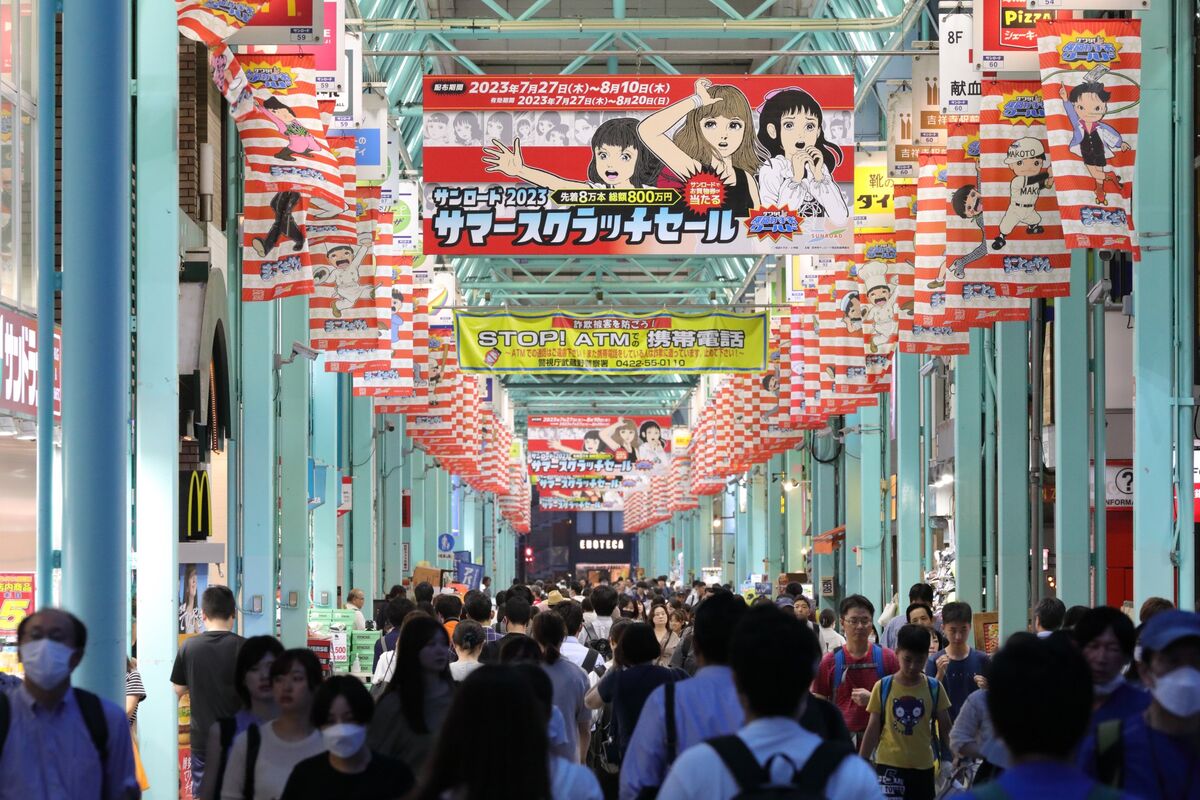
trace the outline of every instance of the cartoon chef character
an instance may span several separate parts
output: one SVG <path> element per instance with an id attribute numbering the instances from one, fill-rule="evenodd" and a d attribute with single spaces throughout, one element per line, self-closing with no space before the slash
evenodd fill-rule
<path id="1" fill-rule="evenodd" d="M 1040 138 L 1024 137 L 1011 142 L 1008 147 L 1005 162 L 1014 175 L 1010 183 L 1010 203 L 1001 221 L 999 234 L 992 243 L 992 249 L 998 251 L 1006 245 L 1008 236 L 1019 225 L 1025 225 L 1026 233 L 1033 235 L 1044 233 L 1040 215 L 1036 208 L 1038 198 L 1042 193 L 1053 189 L 1054 181 L 1047 169 L 1047 158 L 1044 145 Z"/>
<path id="2" fill-rule="evenodd" d="M 878 353 L 894 341 L 898 331 L 898 323 L 896 317 L 896 293 L 887 276 L 888 265 L 878 261 L 870 261 L 859 268 L 858 275 L 863 288 L 866 301 L 862 307 L 862 318 L 864 330 L 868 331 L 868 348 L 871 353 Z"/>

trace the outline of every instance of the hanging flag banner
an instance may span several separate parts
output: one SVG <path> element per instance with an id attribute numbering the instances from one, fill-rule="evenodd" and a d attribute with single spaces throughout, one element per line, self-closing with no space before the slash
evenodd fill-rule
<path id="1" fill-rule="evenodd" d="M 1069 17 L 1069 12 L 1062 13 L 1051 10 L 1029 8 L 1027 0 L 974 0 L 974 57 L 976 70 L 1004 72 L 1030 72 L 1038 70 L 1038 38 L 1035 28 L 1038 21 Z"/>
<path id="2" fill-rule="evenodd" d="M 254 4 L 262 7 L 227 41 L 237 45 L 255 45 L 322 44 L 324 31 L 324 0 L 269 0 Z M 229 0 L 209 0 L 205 5 L 241 5 Z"/>
<path id="3" fill-rule="evenodd" d="M 942 355 L 958 355 L 970 352 L 967 331 L 956 331 L 947 320 L 945 284 L 947 273 L 946 240 L 946 216 L 948 205 L 946 155 L 922 154 L 920 158 L 920 173 L 918 185 L 915 242 L 915 289 L 914 318 L 911 334 L 901 334 L 900 351 Z"/>
<path id="4" fill-rule="evenodd" d="M 896 248 L 897 267 L 900 279 L 898 286 L 897 307 L 899 326 L 899 331 L 911 333 L 913 321 L 914 297 L 915 232 L 916 220 L 916 186 L 911 184 L 905 185 L 897 184 L 894 188 L 895 228 L 894 237 Z"/>
<path id="5" fill-rule="evenodd" d="M 912 119 L 915 124 L 913 143 L 920 147 L 946 147 L 946 116 L 941 112 L 939 78 L 939 56 L 936 50 L 927 54 L 912 56 Z"/>
<path id="6" fill-rule="evenodd" d="M 874 385 L 874 391 L 888 391 L 890 363 L 899 337 L 899 315 L 900 285 L 906 276 L 911 282 L 912 264 L 898 261 L 897 245 L 894 236 L 874 236 L 856 233 L 856 277 L 858 281 L 868 382 Z"/>
<path id="7" fill-rule="evenodd" d="M 886 155 L 880 151 L 857 153 L 854 171 L 854 226 L 856 235 L 866 233 L 890 233 L 895 225 L 892 201 L 893 178 L 889 177 Z"/>
<path id="8" fill-rule="evenodd" d="M 887 101 L 887 129 L 888 175 L 893 178 L 915 179 L 917 175 L 917 149 L 913 141 L 912 94 L 909 90 L 903 89 L 892 92 Z"/>
<path id="9" fill-rule="evenodd" d="M 693 76 L 493 76 L 456 75 L 424 77 L 424 235 L 426 252 L 449 255 L 679 254 L 730 255 L 851 252 L 853 228 L 848 198 L 853 177 L 853 79 L 849 76 L 721 76 L 721 83 Z"/>
<path id="10" fill-rule="evenodd" d="M 637 374 L 727 372 L 762 372 L 767 364 L 767 313 L 746 314 L 716 311 L 690 314 L 663 311 L 649 314 L 607 313 L 456 311 L 455 325 L 460 365 L 462 370 L 494 374 L 540 373 L 545 374 Z"/>
<path id="11" fill-rule="evenodd" d="M 1088 20 L 1041 22 L 1038 27 L 1041 78 L 1050 148 L 1050 159 L 1067 247 L 1113 249 L 1139 254 L 1131 210 L 1136 153 L 1141 74 L 1141 20 Z"/>
<path id="12" fill-rule="evenodd" d="M 940 13 L 939 18 L 940 47 L 938 52 L 941 113 L 948 115 L 972 116 L 978 114 L 981 96 L 981 84 L 972 57 L 974 19 L 971 13 Z"/>
<path id="13" fill-rule="evenodd" d="M 672 450 L 670 417 L 655 416 L 529 416 L 527 424 L 526 457 L 529 473 L 537 485 L 540 510 L 623 510 L 623 493 L 648 488 L 651 476 L 669 474 Z"/>
<path id="14" fill-rule="evenodd" d="M 982 186 L 986 235 L 991 251 L 979 265 L 1001 294 L 1021 298 L 1066 296 L 1070 294 L 1070 253 L 1065 244 L 1046 139 L 1047 133 L 1041 87 L 1037 81 L 984 81 L 985 97 L 980 117 Z"/>
<path id="15" fill-rule="evenodd" d="M 250 22 L 265 4 L 264 0 L 176 0 L 178 29 L 185 37 L 213 48 L 232 36 Z"/>

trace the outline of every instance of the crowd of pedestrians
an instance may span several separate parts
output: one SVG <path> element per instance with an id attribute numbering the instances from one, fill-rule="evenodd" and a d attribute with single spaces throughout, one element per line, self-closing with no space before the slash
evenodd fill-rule
<path id="1" fill-rule="evenodd" d="M 1200 800 L 1200 616 L 1157 598 L 1144 604 L 1137 624 L 1121 609 L 1072 607 L 1050 597 L 1033 608 L 1031 632 L 1015 634 L 991 657 L 972 647 L 972 608 L 954 601 L 934 609 L 931 586 L 912 586 L 908 606 L 892 620 L 877 620 L 871 600 L 851 594 L 833 608 L 818 609 L 797 583 L 751 603 L 722 586 L 669 587 L 663 580 L 515 585 L 492 596 L 476 590 L 458 598 L 426 584 L 394 588 L 373 624 L 382 631 L 370 688 L 350 674 L 325 677 L 313 651 L 284 648 L 273 636 L 244 639 L 232 631 L 237 608 L 227 587 L 208 587 L 199 606 L 206 631 L 183 642 L 170 678 L 190 706 L 192 791 L 202 800 L 423 799 L 638 800 L 642 798 L 903 798 Z M 0 800 L 137 798 L 145 786 L 131 734 L 145 689 L 132 660 L 128 665 L 125 709 L 71 685 L 71 674 L 86 652 L 87 629 L 65 610 L 44 609 L 22 621 L 17 640 L 26 679 L 0 682 Z M 364 595 L 354 590 L 347 604 L 361 612 Z"/>

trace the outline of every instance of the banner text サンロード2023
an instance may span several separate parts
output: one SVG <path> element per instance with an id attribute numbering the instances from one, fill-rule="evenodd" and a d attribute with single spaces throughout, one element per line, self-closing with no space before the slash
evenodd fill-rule
<path id="1" fill-rule="evenodd" d="M 459 367 L 462 371 L 494 374 L 547 373 L 570 374 L 632 374 L 730 372 L 761 372 L 766 368 L 768 321 L 766 312 L 744 314 L 716 311 L 697 313 L 658 312 L 642 314 L 611 312 L 600 313 L 483 311 L 459 311 L 454 315 Z"/>
<path id="2" fill-rule="evenodd" d="M 849 76 L 426 76 L 424 84 L 424 252 L 449 255 L 591 255 L 849 253 L 853 247 L 853 218 L 849 200 L 853 179 L 853 78 Z"/>

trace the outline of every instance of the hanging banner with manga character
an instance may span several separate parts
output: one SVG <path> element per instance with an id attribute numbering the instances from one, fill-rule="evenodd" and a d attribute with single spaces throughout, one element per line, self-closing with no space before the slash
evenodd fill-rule
<path id="1" fill-rule="evenodd" d="M 875 405 L 875 397 L 866 392 L 865 377 L 865 364 L 861 326 L 860 310 L 857 306 L 857 284 L 847 274 L 847 265 L 843 262 L 839 268 L 818 273 L 819 300 L 818 305 L 820 382 L 819 414 L 823 416 L 850 413 L 861 406 Z M 850 295 L 852 285 L 855 293 Z"/>
<path id="2" fill-rule="evenodd" d="M 849 76 L 630 76 L 499 76 L 450 75 L 424 78 L 424 252 L 447 255 L 745 255 L 851 251 L 853 227 L 848 199 L 853 178 L 853 79 Z"/>
<path id="3" fill-rule="evenodd" d="M 301 193 L 270 182 L 253 179 L 248 176 L 244 186 L 242 279 L 242 300 L 249 302 L 269 301 L 286 297 L 312 294 L 314 286 L 312 264 L 306 228 L 307 203 Z"/>
<path id="4" fill-rule="evenodd" d="M 265 3 L 265 0 L 176 0 L 178 27 L 180 33 L 187 38 L 200 42 L 209 47 L 217 46 L 248 24 Z"/>
<path id="5" fill-rule="evenodd" d="M 526 457 L 530 476 L 537 484 L 541 510 L 622 510 L 624 493 L 647 489 L 651 477 L 670 473 L 672 447 L 670 418 L 655 416 L 530 416 L 527 423 Z"/>
<path id="6" fill-rule="evenodd" d="M 956 330 L 987 326 L 999 321 L 1027 319 L 1029 303 L 1004 291 L 1008 286 L 1003 273 L 996 274 L 987 269 L 989 248 L 984 229 L 985 203 L 981 189 L 979 122 L 951 122 L 947 158 L 947 189 L 949 196 L 946 229 L 946 256 L 950 265 L 947 271 L 947 319 Z"/>
<path id="7" fill-rule="evenodd" d="M 1050 149 L 1050 159 L 1067 247 L 1123 250 L 1140 257 L 1131 208 L 1135 170 L 1141 75 L 1141 20 L 1088 20 L 1040 22 L 1037 29 L 1042 84 Z"/>
<path id="8" fill-rule="evenodd" d="M 987 256 L 977 265 L 1001 294 L 1015 298 L 1056 297 L 1070 295 L 1070 253 L 1065 244 L 1047 139 L 1041 85 L 1036 81 L 984 81 L 985 96 L 980 119 L 981 161 L 985 238 L 989 245 Z M 1012 319 L 1026 319 L 1025 314 Z"/>
<path id="9" fill-rule="evenodd" d="M 916 186 L 912 184 L 896 184 L 893 189 L 895 220 L 894 240 L 896 245 L 897 263 L 900 268 L 900 280 L 897 297 L 897 305 L 899 328 L 900 332 L 911 332 L 913 320 L 914 298 L 914 283 L 916 208 Z"/>
<path id="10" fill-rule="evenodd" d="M 340 208 L 344 199 L 337 159 L 329 150 L 315 95 L 315 72 L 311 55 L 234 57 L 228 45 L 209 51 L 214 80 L 233 107 L 233 113 L 245 154 L 247 176 L 273 182 L 300 192 L 313 203 L 327 203 Z"/>
<path id="11" fill-rule="evenodd" d="M 454 317 L 460 363 L 463 370 L 493 374 L 539 373 L 578 374 L 639 374 L 725 372 L 760 372 L 765 368 L 767 353 L 767 313 L 746 314 L 716 311 L 697 313 L 660 312 L 647 314 L 619 313 L 457 311 Z"/>
<path id="12" fill-rule="evenodd" d="M 855 276 L 858 282 L 866 365 L 867 381 L 875 392 L 888 391 L 890 384 L 890 369 L 899 334 L 899 304 L 900 285 L 905 272 L 911 280 L 911 264 L 903 264 L 899 260 L 894 236 L 856 234 Z"/>
<path id="13" fill-rule="evenodd" d="M 956 355 L 970 352 L 967 331 L 956 331 L 947 320 L 945 284 L 947 274 L 946 239 L 946 216 L 948 204 L 946 155 L 921 154 L 918 185 L 915 242 L 915 290 L 914 317 L 911 333 L 901 332 L 900 352 L 926 353 L 932 355 Z"/>

